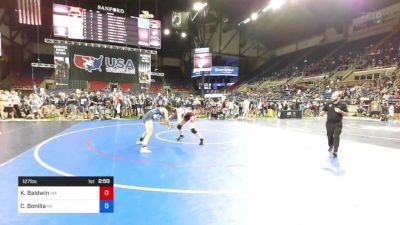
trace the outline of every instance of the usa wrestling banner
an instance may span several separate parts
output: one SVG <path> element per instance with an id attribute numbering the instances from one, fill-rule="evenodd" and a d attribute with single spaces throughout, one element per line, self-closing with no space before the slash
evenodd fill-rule
<path id="1" fill-rule="evenodd" d="M 71 69 L 70 78 L 74 80 L 89 80 L 87 81 L 97 80 L 113 82 L 138 82 L 138 76 L 140 71 L 139 64 L 139 52 L 130 51 L 115 49 L 99 48 L 84 46 L 73 46 L 69 46 L 69 59 L 71 63 Z"/>

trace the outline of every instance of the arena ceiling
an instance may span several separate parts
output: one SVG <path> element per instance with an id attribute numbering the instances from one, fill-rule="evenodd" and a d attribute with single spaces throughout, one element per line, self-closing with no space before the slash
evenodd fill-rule
<path id="1" fill-rule="evenodd" d="M 259 41 L 268 47 L 272 48 L 280 46 L 305 38 L 322 31 L 328 27 L 335 26 L 338 32 L 342 32 L 342 25 L 361 15 L 390 5 L 399 2 L 399 0 L 286 0 L 294 3 L 289 4 L 277 11 L 267 14 L 256 21 L 252 22 L 240 27 L 248 32 L 251 37 Z M 43 8 L 43 15 L 46 21 L 40 28 L 43 37 L 47 37 L 51 32 L 51 6 L 53 2 L 57 3 L 84 6 L 90 4 L 99 4 L 110 5 L 126 9 L 127 14 L 132 15 L 138 15 L 141 10 L 147 10 L 154 14 L 157 18 L 162 20 L 167 18 L 172 11 L 181 11 L 190 10 L 192 5 L 196 0 L 112 0 L 99 0 L 95 1 L 89 0 L 42 0 Z M 251 13 L 265 7 L 270 0 L 208 0 L 209 7 L 222 16 L 225 21 L 233 26 L 238 28 L 237 24 L 250 16 Z M 175 39 L 170 48 L 167 39 L 162 51 L 166 53 L 171 52 L 182 52 L 183 48 L 190 47 L 187 42 L 181 41 L 178 44 Z M 1 0 L 2 3 L 16 0 Z"/>
<path id="2" fill-rule="evenodd" d="M 370 12 L 383 8 L 398 2 L 400 0 L 285 0 L 292 3 L 287 4 L 278 11 L 270 13 L 265 16 L 259 18 L 256 22 L 247 24 L 246 28 L 239 28 L 247 30 L 250 36 L 270 48 L 281 46 L 310 36 L 321 32 L 330 27 L 335 27 L 338 32 L 343 32 L 343 24 L 349 23 L 355 18 L 359 17 L 364 14 Z M 270 0 L 208 0 L 209 7 L 214 10 L 233 26 L 237 26 L 238 23 L 250 16 L 252 12 L 256 11 L 265 7 Z M 178 10 L 186 10 L 191 9 L 192 5 L 196 0 L 141 0 L 141 8 L 147 8 L 153 12 L 157 11 L 158 18 L 165 19 L 170 15 L 171 11 Z M 128 1 L 130 5 L 138 4 L 139 0 L 116 0 L 122 2 Z M 157 1 L 157 7 L 155 8 L 155 1 Z"/>
<path id="3" fill-rule="evenodd" d="M 279 10 L 271 12 L 260 18 L 255 22 L 251 22 L 245 25 L 246 27 L 241 29 L 246 29 L 252 37 L 268 46 L 272 48 L 293 42 L 321 32 L 330 27 L 335 27 L 338 32 L 343 32 L 343 24 L 351 22 L 355 18 L 359 17 L 366 13 L 378 10 L 398 2 L 400 0 L 290 0 L 292 4 L 287 4 Z M 218 0 L 210 0 L 213 7 L 232 22 L 238 23 L 250 16 L 252 12 L 265 8 L 267 0 L 230 0 L 228 5 L 226 1 Z"/>

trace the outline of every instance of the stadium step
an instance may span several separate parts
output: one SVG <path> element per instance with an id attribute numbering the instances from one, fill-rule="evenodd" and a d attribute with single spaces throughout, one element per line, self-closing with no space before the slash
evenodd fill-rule
<path id="1" fill-rule="evenodd" d="M 339 75 L 340 76 L 341 74 L 342 78 L 341 80 L 343 81 L 347 81 L 345 80 L 350 77 L 354 72 L 354 69 L 348 69 L 350 70 L 342 71 L 341 71 L 337 73 L 344 72 Z M 337 77 L 339 76 L 335 74 L 336 78 Z"/>

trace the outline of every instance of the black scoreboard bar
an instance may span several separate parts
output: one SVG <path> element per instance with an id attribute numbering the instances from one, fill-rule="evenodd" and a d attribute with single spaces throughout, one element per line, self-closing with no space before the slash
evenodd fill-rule
<path id="1" fill-rule="evenodd" d="M 18 186 L 113 186 L 114 182 L 113 177 L 109 176 L 103 177 L 105 176 L 99 177 L 87 177 L 83 176 L 69 177 L 61 177 L 41 176 L 37 176 L 33 177 L 27 176 L 19 176 L 18 179 Z"/>

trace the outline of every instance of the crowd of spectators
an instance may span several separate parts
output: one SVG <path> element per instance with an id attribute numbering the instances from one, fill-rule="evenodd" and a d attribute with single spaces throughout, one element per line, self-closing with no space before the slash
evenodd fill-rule
<path id="1" fill-rule="evenodd" d="M 56 118 L 62 120 L 67 119 L 71 120 L 80 119 L 112 119 L 138 117 L 142 116 L 144 112 L 157 106 L 168 104 L 171 100 L 178 104 L 186 105 L 190 102 L 196 102 L 192 95 L 187 95 L 183 97 L 172 94 L 168 96 L 159 94 L 155 95 L 140 93 L 124 93 L 120 91 L 113 92 L 109 91 L 99 91 L 95 92 L 76 90 L 52 92 L 41 91 L 37 93 L 24 94 L 13 90 L 9 91 L 0 90 L 0 113 L 1 119 L 9 119 L 20 118 L 35 119 Z"/>
<path id="2" fill-rule="evenodd" d="M 380 118 L 385 118 L 399 119 L 400 87 L 400 80 L 396 80 L 396 75 L 389 76 L 378 81 L 363 82 L 359 85 L 343 86 L 340 79 L 336 80 L 329 80 L 327 83 L 324 79 L 319 83 L 306 87 L 297 87 L 293 85 L 284 84 L 269 90 L 261 90 L 255 87 L 252 91 L 248 92 L 249 96 L 254 96 L 262 101 L 264 106 L 266 105 L 273 109 L 284 109 L 288 108 L 294 110 L 299 110 L 303 111 L 305 116 L 317 116 L 319 109 L 324 102 L 328 100 L 333 92 L 337 90 L 341 91 L 343 96 L 342 100 L 351 105 L 358 108 L 352 116 L 362 116 L 367 117 L 376 116 Z M 323 82 L 327 85 L 322 87 Z"/>
<path id="3" fill-rule="evenodd" d="M 310 77 L 311 76 L 323 76 L 327 75 L 329 76 L 333 74 L 337 71 L 344 71 L 352 68 L 359 70 L 374 68 L 381 68 L 394 67 L 400 65 L 400 34 L 396 34 L 394 37 L 378 48 L 373 44 L 370 44 L 362 47 L 357 50 L 350 50 L 338 53 L 328 57 L 317 58 L 319 60 L 309 60 L 305 57 L 301 59 L 296 60 L 300 62 L 293 65 L 289 63 L 289 65 L 281 69 L 270 74 L 265 74 L 270 79 L 281 79 L 291 77 L 299 76 L 301 75 Z M 262 81 L 263 77 L 260 78 Z"/>
<path id="4" fill-rule="evenodd" d="M 391 118 L 395 118 L 399 119 L 400 81 L 396 79 L 395 73 L 390 77 L 380 75 L 376 78 L 374 73 L 374 80 L 363 81 L 344 85 L 340 76 L 336 80 L 331 77 L 335 72 L 351 69 L 362 70 L 380 68 L 396 67 L 395 71 L 399 71 L 400 67 L 400 35 L 396 34 L 388 41 L 378 48 L 372 44 L 362 46 L 360 42 L 358 50 L 353 50 L 343 51 L 328 57 L 323 58 L 318 61 L 299 60 L 301 64 L 289 65 L 277 72 L 273 72 L 270 76 L 265 76 L 247 83 L 252 87 L 256 87 L 246 95 L 249 96 L 256 96 L 254 102 L 258 100 L 260 112 L 265 112 L 271 108 L 275 112 L 279 112 L 280 109 L 294 109 L 303 111 L 305 115 L 309 116 L 318 115 L 318 111 L 324 101 L 328 98 L 333 91 L 340 90 L 343 94 L 343 100 L 357 108 L 353 116 L 376 116 L 384 119 Z M 289 85 L 289 81 L 293 78 L 302 75 L 306 77 L 313 76 L 325 77 L 323 80 L 306 87 L 298 87 Z M 261 91 L 259 85 L 267 81 L 273 82 L 277 80 L 284 80 L 288 81 L 278 86 L 274 82 L 274 87 L 269 90 L 263 89 Z"/>
<path id="5" fill-rule="evenodd" d="M 325 100 L 330 98 L 332 91 L 341 90 L 343 94 L 343 100 L 349 104 L 357 107 L 357 116 L 366 116 L 386 114 L 390 117 L 399 119 L 400 82 L 394 77 L 379 79 L 379 83 L 373 80 L 369 83 L 365 82 L 361 85 L 354 84 L 349 86 L 340 86 L 341 80 L 332 80 L 331 75 L 338 70 L 344 70 L 350 68 L 362 69 L 380 67 L 391 67 L 396 66 L 399 70 L 400 54 L 400 36 L 396 35 L 377 50 L 372 44 L 357 52 L 350 51 L 329 57 L 324 58 L 314 62 L 309 62 L 305 59 L 300 65 L 290 65 L 285 67 L 271 76 L 262 78 L 248 83 L 256 86 L 268 80 L 287 81 L 268 89 L 260 88 L 242 93 L 237 92 L 225 93 L 224 98 L 214 99 L 206 99 L 183 93 L 151 94 L 111 91 L 94 92 L 87 90 L 78 90 L 31 93 L 23 93 L 15 91 L 0 90 L 0 119 L 28 118 L 35 119 L 51 118 L 64 119 L 103 119 L 141 117 L 145 111 L 164 104 L 172 104 L 176 107 L 187 107 L 192 108 L 209 118 L 242 118 L 262 116 L 278 116 L 281 110 L 301 110 L 305 116 L 317 116 L 319 109 Z M 324 75 L 323 83 L 317 83 L 313 86 L 301 87 L 289 84 L 290 79 L 299 75 L 311 76 Z"/>
<path id="6" fill-rule="evenodd" d="M 212 119 L 232 119 L 236 118 L 253 119 L 266 116 L 273 117 L 279 116 L 281 110 L 301 110 L 304 116 L 318 116 L 320 108 L 330 98 L 330 94 L 337 90 L 342 91 L 343 101 L 356 108 L 353 116 L 367 117 L 374 116 L 396 119 L 400 119 L 400 91 L 399 86 L 395 86 L 395 76 L 386 81 L 384 85 L 358 86 L 340 87 L 334 82 L 330 83 L 322 90 L 320 84 L 306 88 L 285 84 L 268 89 L 256 89 L 243 92 L 234 91 L 225 94 L 220 98 L 204 98 L 187 93 L 162 93 L 155 94 L 112 92 L 94 92 L 77 90 L 68 92 L 44 92 L 24 94 L 13 90 L 9 91 L 0 90 L 0 111 L 1 119 L 8 119 L 21 118 L 34 119 L 53 118 L 61 120 L 90 119 L 112 119 L 141 117 L 143 113 L 155 107 L 170 104 L 176 107 L 186 107 L 195 110 L 199 115 Z"/>
<path id="7" fill-rule="evenodd" d="M 400 47 L 399 43 L 397 39 L 395 41 L 395 39 L 390 42 L 384 46 L 374 51 L 369 52 L 369 53 L 364 59 L 360 60 L 360 61 L 356 67 L 356 69 L 375 68 L 377 67 L 382 68 L 394 66 L 397 66 L 400 62 Z"/>

